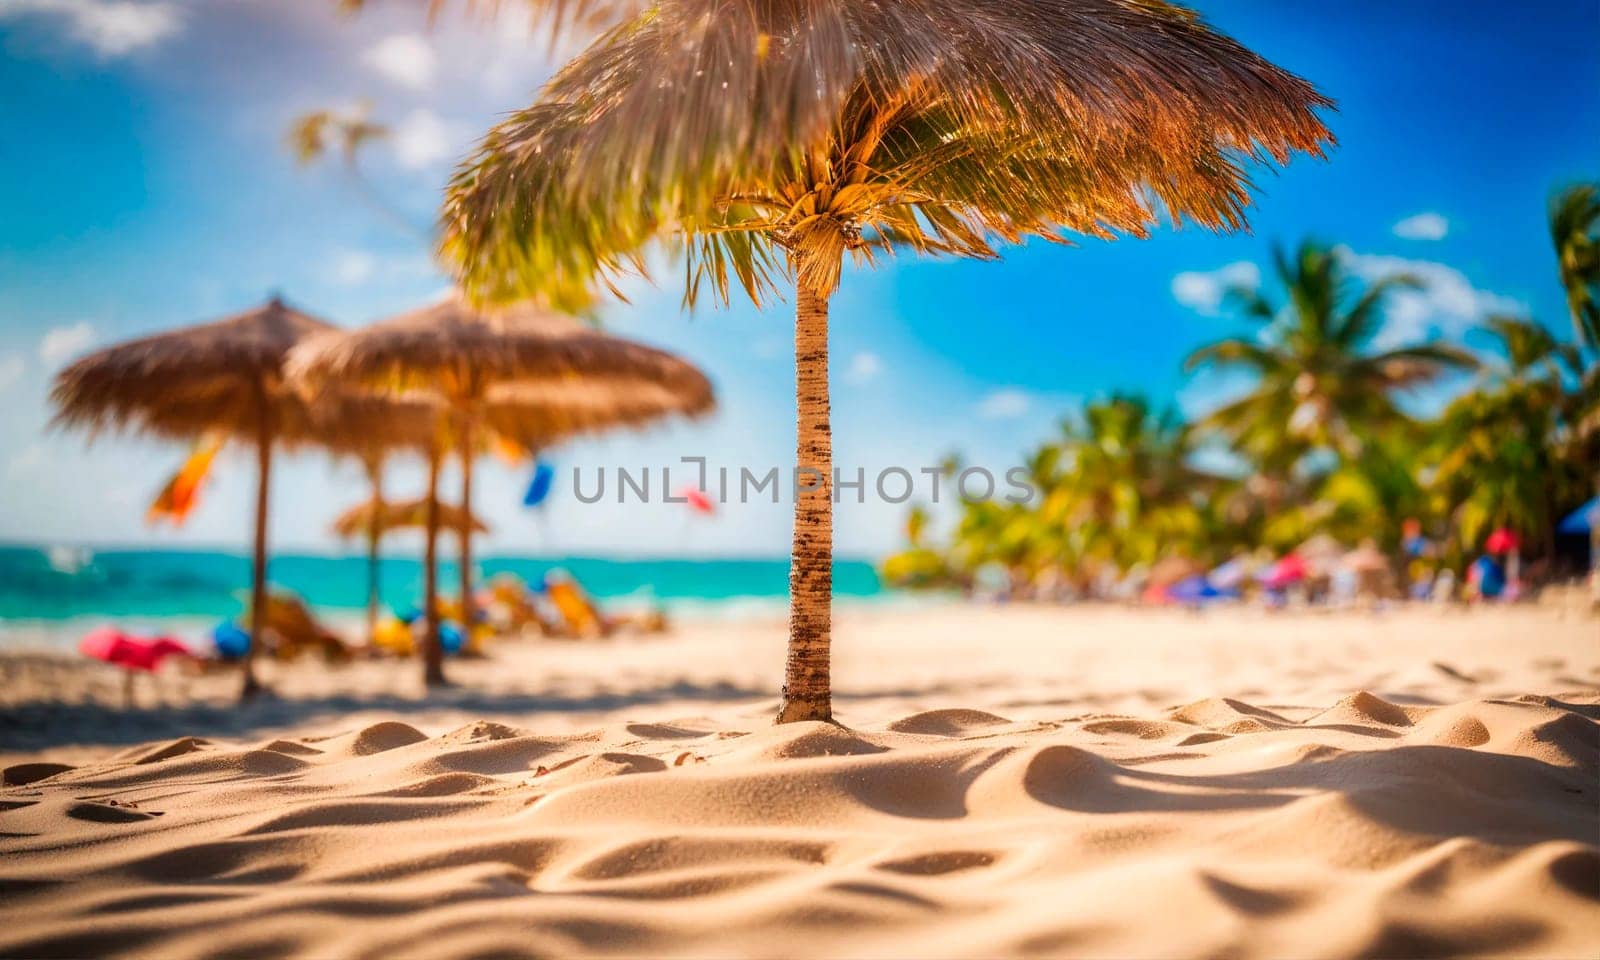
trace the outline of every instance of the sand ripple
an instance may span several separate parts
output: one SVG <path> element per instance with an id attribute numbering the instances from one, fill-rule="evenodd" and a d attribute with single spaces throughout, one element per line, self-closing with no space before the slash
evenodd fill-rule
<path id="1" fill-rule="evenodd" d="M 1593 956 L 1600 952 L 1600 727 L 1598 699 L 1526 697 L 1415 707 L 1359 691 L 1321 709 L 1266 707 L 1235 699 L 1207 699 L 1146 717 L 1095 715 L 1057 723 L 1018 723 L 981 710 L 935 710 L 851 730 L 825 724 L 734 728 L 709 719 L 625 723 L 559 736 L 483 721 L 433 736 L 401 722 L 382 722 L 331 736 L 245 744 L 186 737 L 72 767 L 43 758 L 6 768 L 0 805 L 0 954 L 21 955 L 458 957 L 609 954 L 707 956 L 1436 956 L 1468 953 Z"/>

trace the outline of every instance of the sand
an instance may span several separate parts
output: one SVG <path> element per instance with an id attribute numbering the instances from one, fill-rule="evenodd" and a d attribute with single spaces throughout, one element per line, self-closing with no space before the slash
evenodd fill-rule
<path id="1" fill-rule="evenodd" d="M 779 623 L 686 626 L 666 640 L 504 647 L 492 661 L 454 664 L 460 689 L 422 698 L 410 664 L 362 664 L 334 673 L 299 665 L 272 677 L 282 699 L 241 709 L 226 705 L 227 677 L 143 688 L 136 709 L 119 712 L 116 676 L 35 656 L 0 657 L 0 752 L 10 784 L 0 794 L 0 953 L 11 955 L 430 957 L 611 955 L 716 957 L 1267 956 L 1600 956 L 1600 621 L 1547 610 L 1311 615 L 948 607 L 841 616 L 837 631 L 838 725 L 770 725 L 783 634 Z"/>

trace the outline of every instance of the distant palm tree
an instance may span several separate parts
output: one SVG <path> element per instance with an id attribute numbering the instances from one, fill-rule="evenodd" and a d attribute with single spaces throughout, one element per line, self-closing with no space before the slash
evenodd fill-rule
<path id="1" fill-rule="evenodd" d="M 1557 255 L 1561 281 L 1565 290 L 1570 313 L 1580 341 L 1595 349 L 1600 349 L 1600 184 L 1586 183 L 1572 186 L 1555 194 L 1550 203 L 1549 220 L 1552 239 Z"/>
<path id="2" fill-rule="evenodd" d="M 286 144 L 300 166 L 309 166 L 336 155 L 347 179 L 368 207 L 409 237 L 431 245 L 432 239 L 429 231 L 395 207 L 377 189 L 361 167 L 360 157 L 367 146 L 387 140 L 392 133 L 388 125 L 369 119 L 369 108 L 364 104 L 349 110 L 319 109 L 306 112 L 293 118 L 285 136 Z"/>
<path id="3" fill-rule="evenodd" d="M 1200 503 L 1218 486 L 1217 479 L 1194 468 L 1190 462 L 1193 451 L 1191 430 L 1171 411 L 1158 415 L 1143 397 L 1116 394 L 1109 399 L 1088 404 L 1080 418 L 1064 422 L 1060 444 L 1064 466 L 1058 490 L 1065 494 L 1066 508 L 1060 520 L 1082 535 L 1081 555 L 1120 570 L 1156 561 L 1165 552 L 1195 553 L 1196 535 L 1204 524 L 1199 512 Z"/>
<path id="4" fill-rule="evenodd" d="M 1600 182 L 1574 185 L 1558 193 L 1551 200 L 1549 216 L 1552 239 L 1557 253 L 1559 272 L 1578 339 L 1592 350 L 1600 350 Z M 1573 398 L 1575 406 L 1572 418 L 1575 440 L 1588 455 L 1594 490 L 1600 491 L 1600 363 L 1591 363 L 1580 375 L 1579 391 Z M 1596 599 L 1600 602 L 1600 523 L 1591 528 L 1590 545 L 1591 565 L 1597 592 Z"/>
<path id="5" fill-rule="evenodd" d="M 1439 417 L 1429 459 L 1431 484 L 1455 526 L 1463 550 L 1471 551 L 1488 531 L 1501 525 L 1521 531 L 1539 546 L 1551 546 L 1549 535 L 1561 509 L 1581 498 L 1592 446 L 1571 426 L 1579 411 L 1580 392 L 1568 388 L 1582 373 L 1582 360 L 1576 346 L 1559 342 L 1543 326 L 1523 318 L 1496 316 L 1485 322 L 1505 359 L 1487 363 L 1476 387 L 1453 401 Z"/>
<path id="6" fill-rule="evenodd" d="M 1556 397 L 1566 392 L 1566 381 L 1582 377 L 1584 365 L 1580 349 L 1574 344 L 1560 341 L 1544 326 L 1528 318 L 1506 315 L 1495 315 L 1485 319 L 1484 326 L 1498 342 L 1499 352 L 1504 354 L 1504 361 L 1496 360 L 1484 364 L 1482 374 L 1486 382 L 1503 385 L 1520 385 Z"/>
<path id="7" fill-rule="evenodd" d="M 687 303 L 705 289 L 722 301 L 736 285 L 759 304 L 792 277 L 796 284 L 797 462 L 808 479 L 795 501 L 790 637 L 781 721 L 830 719 L 831 467 L 828 378 L 828 307 L 846 256 L 864 264 L 897 250 L 993 259 L 998 245 L 1074 232 L 1109 238 L 1119 231 L 1141 236 L 1165 217 L 1223 230 L 1242 226 L 1248 197 L 1246 163 L 1321 151 L 1332 139 L 1315 112 L 1330 103 L 1311 86 L 1210 29 L 1188 10 L 1157 0 L 944 0 L 771 0 L 674 0 L 613 28 L 553 77 L 537 103 L 497 126 L 456 174 L 446 193 L 443 248 L 469 289 L 486 298 L 556 297 L 644 266 L 647 245 L 664 236 L 685 255 Z"/>
<path id="8" fill-rule="evenodd" d="M 1261 325 L 1255 335 L 1231 337 L 1195 350 L 1186 360 L 1186 370 L 1208 367 L 1247 372 L 1255 381 L 1249 393 L 1209 413 L 1201 422 L 1224 433 L 1241 453 L 1258 466 L 1279 497 L 1315 451 L 1354 460 L 1376 434 L 1406 419 L 1396 405 L 1396 392 L 1433 382 L 1452 369 L 1469 369 L 1475 362 L 1467 352 L 1437 343 L 1376 350 L 1371 343 L 1383 324 L 1384 299 L 1395 290 L 1416 288 L 1418 281 L 1402 275 L 1380 279 L 1359 290 L 1337 251 L 1312 241 L 1304 241 L 1292 257 L 1280 247 L 1274 251 L 1274 268 L 1285 299 L 1280 302 L 1253 288 L 1230 290 L 1229 299 L 1241 316 Z"/>

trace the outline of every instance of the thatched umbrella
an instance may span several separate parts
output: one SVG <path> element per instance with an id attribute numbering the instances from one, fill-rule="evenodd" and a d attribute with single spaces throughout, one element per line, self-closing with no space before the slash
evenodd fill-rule
<path id="1" fill-rule="evenodd" d="M 267 518 L 273 445 L 310 440 L 314 432 L 307 408 L 298 394 L 284 387 L 283 362 L 290 349 L 305 338 L 334 329 L 329 324 L 273 299 L 263 306 L 210 323 L 176 330 L 108 347 L 77 360 L 57 375 L 50 397 L 57 409 L 54 424 L 87 429 L 93 435 L 108 430 L 121 430 L 183 440 L 218 431 L 255 448 L 258 468 L 251 602 L 251 644 L 243 665 L 243 696 L 259 691 L 252 660 L 260 646 L 265 597 Z"/>
<path id="2" fill-rule="evenodd" d="M 599 332 L 572 319 L 525 305 L 490 312 L 479 310 L 454 295 L 435 305 L 400 315 L 359 330 L 320 336 L 298 348 L 287 365 L 291 376 L 307 388 L 365 388 L 393 395 L 437 397 L 451 409 L 454 441 L 463 463 L 461 505 L 471 511 L 473 462 L 487 428 L 533 451 L 572 434 L 621 425 L 636 425 L 673 414 L 694 415 L 714 405 L 711 384 L 697 368 L 672 354 Z M 430 589 L 428 599 L 427 680 L 441 680 L 437 606 Z M 470 529 L 461 526 L 461 598 L 464 620 L 471 621 L 472 573 Z M 430 492 L 437 481 L 437 463 L 430 470 Z M 438 519 L 435 511 L 430 528 L 430 549 Z"/>
<path id="3" fill-rule="evenodd" d="M 428 506 L 425 497 L 399 501 L 389 501 L 375 498 L 360 502 L 342 512 L 329 527 L 338 536 L 348 539 L 365 533 L 375 527 L 381 535 L 399 529 L 420 529 L 425 527 Z M 437 506 L 442 524 L 453 527 L 469 524 L 474 533 L 487 534 L 490 528 L 479 516 L 466 514 L 458 505 L 441 502 Z"/>
<path id="4" fill-rule="evenodd" d="M 370 502 L 383 503 L 383 475 L 385 462 L 393 453 L 405 451 L 420 453 L 435 465 L 443 455 L 443 411 L 441 403 L 421 398 L 395 398 L 367 392 L 328 391 L 310 401 L 319 441 L 334 454 L 352 456 L 360 462 L 370 484 Z M 364 529 L 368 560 L 367 629 L 369 643 L 375 636 L 380 595 L 379 541 L 384 530 L 384 515 L 369 510 Z M 353 537 L 358 531 L 340 531 L 340 536 Z"/>
<path id="5" fill-rule="evenodd" d="M 398 529 L 427 529 L 429 502 L 426 497 L 396 502 L 381 499 L 375 481 L 373 497 L 351 507 L 339 515 L 332 523 L 330 530 L 343 539 L 365 536 L 368 548 L 367 630 L 370 643 L 375 636 L 377 615 L 380 598 L 380 575 L 378 544 L 384 534 Z M 466 524 L 476 533 L 487 533 L 490 529 L 479 517 L 468 515 L 458 506 L 441 502 L 437 506 L 439 523 L 456 528 Z"/>

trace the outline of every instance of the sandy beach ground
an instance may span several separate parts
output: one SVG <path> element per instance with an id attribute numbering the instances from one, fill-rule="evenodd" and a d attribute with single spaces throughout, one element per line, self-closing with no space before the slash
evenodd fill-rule
<path id="1" fill-rule="evenodd" d="M 923 957 L 1600 955 L 1600 620 L 1557 609 L 1302 614 L 949 606 L 840 615 L 836 630 L 836 712 L 842 725 L 771 726 L 784 639 L 781 622 L 681 625 L 672 636 L 591 644 L 506 644 L 484 661 L 451 663 L 459 688 L 424 698 L 412 663 L 297 664 L 269 675 L 280 697 L 237 708 L 231 676 L 142 684 L 129 711 L 115 672 L 38 654 L 0 655 L 0 917 L 0 954 L 17 955 L 452 957 L 581 955 Z"/>

